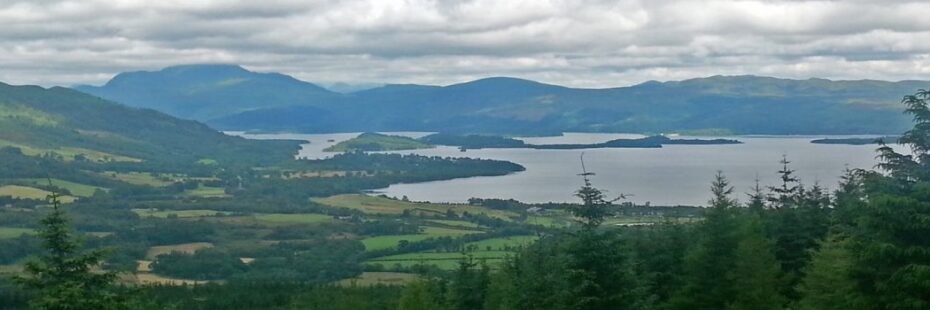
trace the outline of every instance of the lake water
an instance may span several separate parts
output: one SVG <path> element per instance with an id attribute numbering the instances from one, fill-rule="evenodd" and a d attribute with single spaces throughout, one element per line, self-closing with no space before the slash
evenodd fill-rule
<path id="1" fill-rule="evenodd" d="M 461 151 L 454 147 L 439 147 L 432 149 L 396 152 L 435 156 L 485 158 L 511 161 L 526 166 L 526 171 L 504 176 L 467 178 L 423 183 L 393 185 L 374 192 L 396 197 L 406 196 L 413 201 L 463 202 L 472 197 L 487 198 L 511 198 L 526 202 L 576 202 L 573 192 L 582 185 L 580 157 L 583 152 L 587 171 L 597 173 L 592 179 L 595 186 L 607 191 L 609 196 L 627 195 L 629 201 L 641 204 L 648 202 L 654 205 L 703 205 L 710 198 L 709 185 L 716 171 L 721 170 L 731 181 L 740 200 L 745 201 L 747 193 L 758 178 L 763 186 L 775 185 L 782 155 L 787 155 L 793 169 L 806 185 L 817 183 L 833 189 L 845 168 L 872 168 L 876 163 L 875 145 L 860 146 L 813 144 L 809 141 L 822 136 L 739 136 L 726 138 L 741 140 L 744 144 L 728 145 L 673 145 L 652 149 L 621 148 L 577 150 L 488 149 Z M 358 133 L 338 134 L 278 134 L 244 135 L 250 138 L 265 139 L 298 139 L 310 142 L 303 145 L 298 157 L 315 159 L 329 157 L 333 153 L 323 153 L 322 149 L 340 141 L 356 137 Z M 636 138 L 642 135 L 620 134 L 567 133 L 563 136 L 523 138 L 526 142 L 535 144 L 578 143 L 597 143 L 619 138 Z M 422 136 L 428 133 L 390 133 L 416 137 Z"/>

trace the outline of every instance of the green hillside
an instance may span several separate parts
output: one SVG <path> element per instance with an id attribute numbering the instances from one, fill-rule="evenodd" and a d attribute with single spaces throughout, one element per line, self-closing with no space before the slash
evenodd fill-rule
<path id="1" fill-rule="evenodd" d="M 197 122 L 182 120 L 151 110 L 130 108 L 66 88 L 56 87 L 47 89 L 35 86 L 16 86 L 0 83 L 0 147 L 9 146 L 19 148 L 25 155 L 58 157 L 67 161 L 76 160 L 86 160 L 100 162 L 131 162 L 148 161 L 153 162 L 168 161 L 184 163 L 193 163 L 206 159 L 221 161 L 241 160 L 255 162 L 271 162 L 289 159 L 297 148 L 297 142 L 281 141 L 256 141 L 228 136 Z"/>
<path id="2" fill-rule="evenodd" d="M 408 150 L 431 148 L 434 146 L 415 139 L 407 137 L 374 133 L 364 133 L 355 138 L 340 142 L 323 150 L 327 152 L 341 152 L 364 151 L 385 151 Z"/>

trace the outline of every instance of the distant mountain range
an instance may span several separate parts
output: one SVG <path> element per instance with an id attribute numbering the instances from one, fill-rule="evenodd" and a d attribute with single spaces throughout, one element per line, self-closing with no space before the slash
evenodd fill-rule
<path id="1" fill-rule="evenodd" d="M 550 134 L 568 131 L 589 132 L 661 132 L 759 134 L 898 134 L 910 124 L 898 103 L 902 96 L 930 86 L 928 81 L 833 81 L 822 79 L 795 80 L 753 76 L 717 76 L 670 82 L 649 82 L 627 87 L 596 89 L 572 88 L 513 78 L 497 77 L 446 86 L 412 85 L 390 85 L 342 94 L 281 74 L 252 72 L 235 65 L 186 65 L 150 72 L 134 72 L 119 74 L 103 86 L 77 86 L 78 90 L 132 106 L 156 109 L 179 117 L 203 121 L 219 129 L 232 130 L 320 132 L 394 131 L 435 131 L 456 133 L 529 134 Z"/>
<path id="2" fill-rule="evenodd" d="M 264 161 L 282 161 L 290 159 L 299 147 L 297 141 L 260 141 L 228 136 L 196 121 L 182 120 L 153 110 L 133 108 L 111 102 L 70 89 L 61 87 L 45 88 L 34 86 L 16 86 L 0 83 L 0 147 L 15 147 L 26 155 L 60 157 L 65 160 L 87 160 L 101 162 L 164 162 L 195 164 L 199 161 L 214 162 L 243 162 L 247 164 Z"/>

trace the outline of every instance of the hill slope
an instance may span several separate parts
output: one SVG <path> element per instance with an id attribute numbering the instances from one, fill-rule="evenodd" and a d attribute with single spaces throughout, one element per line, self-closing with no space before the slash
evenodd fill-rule
<path id="1" fill-rule="evenodd" d="M 312 105 L 331 101 L 341 95 L 313 84 L 301 81 L 286 75 L 274 73 L 258 73 L 249 71 L 237 65 L 183 65 L 170 67 L 157 71 L 144 71 L 121 73 L 102 86 L 76 86 L 78 90 L 132 106 L 151 108 L 187 119 L 204 120 L 255 109 L 292 105 Z"/>
<path id="2" fill-rule="evenodd" d="M 833 81 L 821 79 L 796 80 L 751 76 L 718 76 L 670 82 L 649 82 L 628 87 L 600 89 L 578 89 L 513 78 L 489 78 L 449 86 L 391 85 L 345 94 L 326 92 L 305 93 L 304 88 L 285 88 L 267 85 L 237 84 L 237 90 L 265 94 L 260 101 L 228 98 L 224 106 L 205 92 L 186 94 L 183 87 L 167 88 L 166 92 L 176 96 L 152 95 L 148 88 L 126 85 L 127 77 L 120 75 L 102 88 L 78 88 L 116 101 L 158 109 L 182 117 L 196 118 L 223 129 L 318 132 L 389 131 L 436 131 L 460 133 L 525 134 L 546 134 L 567 131 L 600 132 L 638 132 L 709 131 L 748 134 L 825 134 L 900 133 L 908 122 L 897 103 L 903 95 L 928 86 L 930 82 L 916 81 L 891 82 L 866 80 L 856 81 Z M 238 69 L 214 76 L 213 81 L 234 79 L 240 73 Z M 189 71 L 173 68 L 164 69 L 180 75 L 191 75 Z M 155 80 L 146 83 L 160 85 L 165 84 L 152 75 Z M 173 106 L 188 106 L 192 111 L 177 109 Z M 187 81 L 193 77 L 178 78 Z"/>
<path id="3" fill-rule="evenodd" d="M 66 88 L 56 87 L 47 89 L 35 86 L 16 86 L 0 83 L 0 146 L 15 146 L 35 155 L 50 153 L 69 159 L 79 156 L 96 161 L 146 161 L 155 162 L 167 160 L 193 162 L 204 159 L 265 161 L 284 160 L 290 158 L 297 148 L 297 143 L 288 141 L 255 141 L 225 135 L 197 122 L 182 120 L 154 111 L 127 107 Z"/>

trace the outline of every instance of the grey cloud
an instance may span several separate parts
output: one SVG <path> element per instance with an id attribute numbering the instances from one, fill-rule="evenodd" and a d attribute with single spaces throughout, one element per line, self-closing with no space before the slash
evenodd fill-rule
<path id="1" fill-rule="evenodd" d="M 930 20 L 920 15 L 930 10 L 930 3 L 918 1 L 744 1 L 630 0 L 626 1 L 514 0 L 403 0 L 272 1 L 94 0 L 1 0 L 0 5 L 0 81 L 23 84 L 62 85 L 103 82 L 118 72 L 192 63 L 240 63 L 253 70 L 282 72 L 320 83 L 353 82 L 447 84 L 485 76 L 508 75 L 582 87 L 610 87 L 652 80 L 671 80 L 719 74 L 755 74 L 797 78 L 818 77 L 845 79 L 877 78 L 894 79 L 930 79 Z"/>

